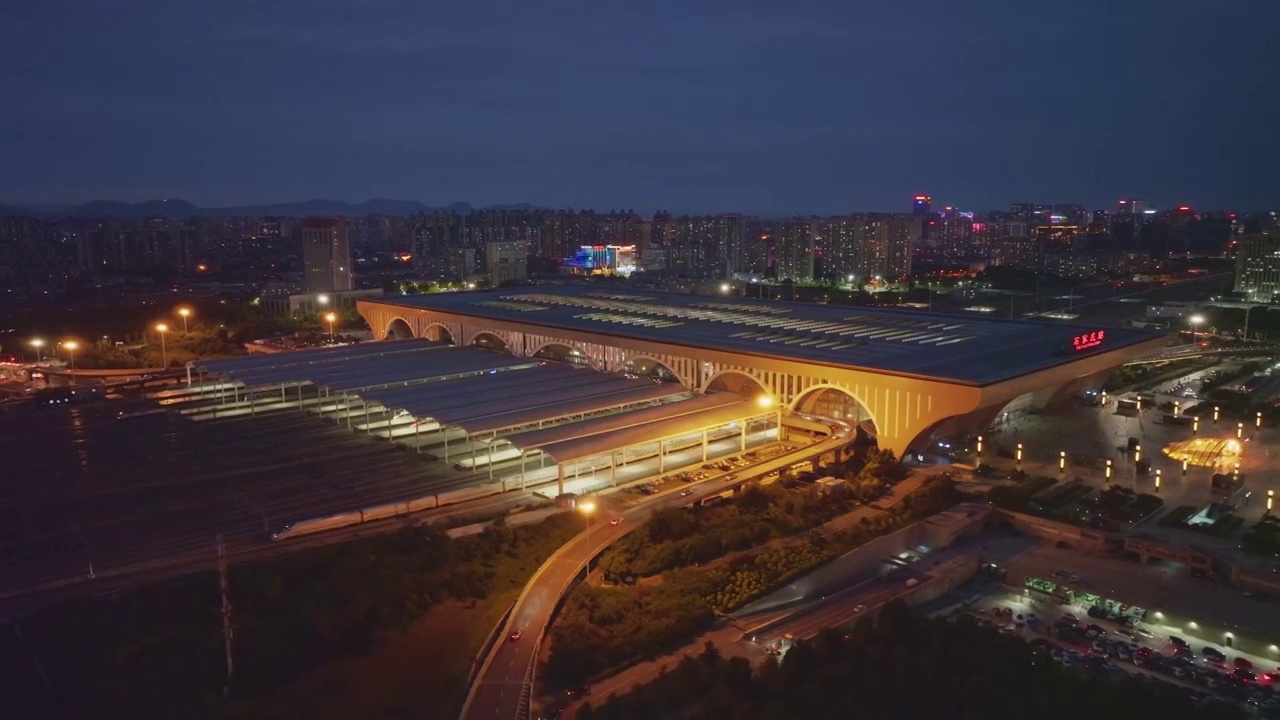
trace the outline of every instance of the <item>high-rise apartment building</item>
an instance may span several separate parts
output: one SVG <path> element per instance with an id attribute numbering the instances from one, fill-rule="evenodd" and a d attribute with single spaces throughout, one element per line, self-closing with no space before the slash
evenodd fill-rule
<path id="1" fill-rule="evenodd" d="M 930 214 L 931 204 L 931 196 L 927 195 L 917 195 L 913 197 L 912 214 L 916 216 L 924 216 Z"/>
<path id="2" fill-rule="evenodd" d="M 523 282 L 527 279 L 528 243 L 524 241 L 487 242 L 485 259 L 489 280 L 492 286 L 497 286 L 505 282 Z"/>
<path id="3" fill-rule="evenodd" d="M 1235 291 L 1244 295 L 1249 301 L 1265 303 L 1275 302 L 1280 293 L 1280 233 L 1265 233 L 1247 234 L 1239 237 L 1236 244 L 1236 258 Z"/>
<path id="4" fill-rule="evenodd" d="M 307 293 L 343 292 L 353 289 L 350 251 L 346 221 L 336 218 L 312 217 L 303 221 L 301 228 L 303 249 L 304 286 Z"/>

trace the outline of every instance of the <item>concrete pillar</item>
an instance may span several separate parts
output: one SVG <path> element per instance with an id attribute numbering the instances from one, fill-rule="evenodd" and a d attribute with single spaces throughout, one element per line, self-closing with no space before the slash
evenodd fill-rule
<path id="1" fill-rule="evenodd" d="M 448 445 L 448 427 L 441 425 L 441 431 L 444 437 L 444 461 L 447 462 L 449 458 Z"/>
<path id="2" fill-rule="evenodd" d="M 364 406 L 365 411 L 365 415 L 366 433 L 371 435 L 371 429 L 369 425 L 370 419 L 370 415 L 369 404 L 366 402 Z"/>
<path id="3" fill-rule="evenodd" d="M 744 452 L 747 447 L 749 421 L 744 421 L 741 426 L 740 445 L 740 452 Z"/>
<path id="4" fill-rule="evenodd" d="M 665 455 L 664 451 L 665 447 L 665 442 L 660 440 L 658 444 L 659 474 L 664 473 L 665 471 Z"/>
<path id="5" fill-rule="evenodd" d="M 189 390 L 192 383 L 192 368 L 190 362 L 186 366 L 186 376 L 187 386 Z"/>
<path id="6" fill-rule="evenodd" d="M 707 462 L 708 446 L 708 431 L 703 428 L 702 433 L 701 447 L 702 453 L 702 462 Z"/>
<path id="7" fill-rule="evenodd" d="M 488 476 L 491 483 L 494 477 L 493 468 L 493 439 L 491 439 L 488 449 Z"/>
<path id="8" fill-rule="evenodd" d="M 414 439 L 415 437 L 415 452 L 421 454 L 420 433 L 420 428 L 419 419 L 415 418 L 414 426 L 415 432 Z"/>
<path id="9" fill-rule="evenodd" d="M 524 450 L 520 450 L 521 469 L 520 472 L 520 486 L 521 490 L 524 490 L 526 485 L 525 470 L 526 454 Z"/>
<path id="10" fill-rule="evenodd" d="M 611 486 L 616 487 L 617 483 L 617 475 L 616 471 L 617 469 L 616 454 L 611 452 L 610 457 L 610 478 Z"/>
<path id="11" fill-rule="evenodd" d="M 564 487 L 564 468 L 562 463 L 557 463 L 557 479 L 558 495 L 564 495 L 565 490 Z"/>

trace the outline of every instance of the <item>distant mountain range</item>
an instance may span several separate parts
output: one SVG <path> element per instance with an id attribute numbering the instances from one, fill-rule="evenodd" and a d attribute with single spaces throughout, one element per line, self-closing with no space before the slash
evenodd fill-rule
<path id="1" fill-rule="evenodd" d="M 201 207 L 182 199 L 154 200 L 137 203 L 101 200 L 66 208 L 42 206 L 23 207 L 0 204 L 0 216 L 28 216 L 46 218 L 53 217 L 143 219 L 157 217 L 179 220 L 194 216 L 215 217 L 297 217 L 317 215 L 350 217 L 372 215 L 405 216 L 423 213 L 447 212 L 466 214 L 476 209 L 521 211 L 538 209 L 530 204 L 500 205 L 476 208 L 468 203 L 460 202 L 434 208 L 417 201 L 376 198 L 360 203 L 319 199 L 301 202 L 212 208 Z"/>

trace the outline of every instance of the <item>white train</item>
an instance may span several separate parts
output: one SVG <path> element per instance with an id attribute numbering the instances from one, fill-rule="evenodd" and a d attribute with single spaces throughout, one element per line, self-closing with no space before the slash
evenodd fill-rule
<path id="1" fill-rule="evenodd" d="M 385 519 L 408 516 L 413 513 L 439 507 L 439 496 L 431 495 L 404 501 L 396 501 L 354 511 L 344 512 L 326 516 L 306 519 L 287 524 L 270 536 L 273 541 L 281 541 L 294 537 L 313 534 Z"/>

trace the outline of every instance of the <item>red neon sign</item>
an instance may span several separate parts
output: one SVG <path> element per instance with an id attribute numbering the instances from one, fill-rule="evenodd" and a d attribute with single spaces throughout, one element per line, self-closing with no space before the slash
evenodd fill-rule
<path id="1" fill-rule="evenodd" d="M 1103 344 L 1105 333 L 1103 330 L 1100 330 L 1078 335 L 1073 338 L 1073 347 L 1075 351 L 1082 351 L 1098 347 Z"/>

